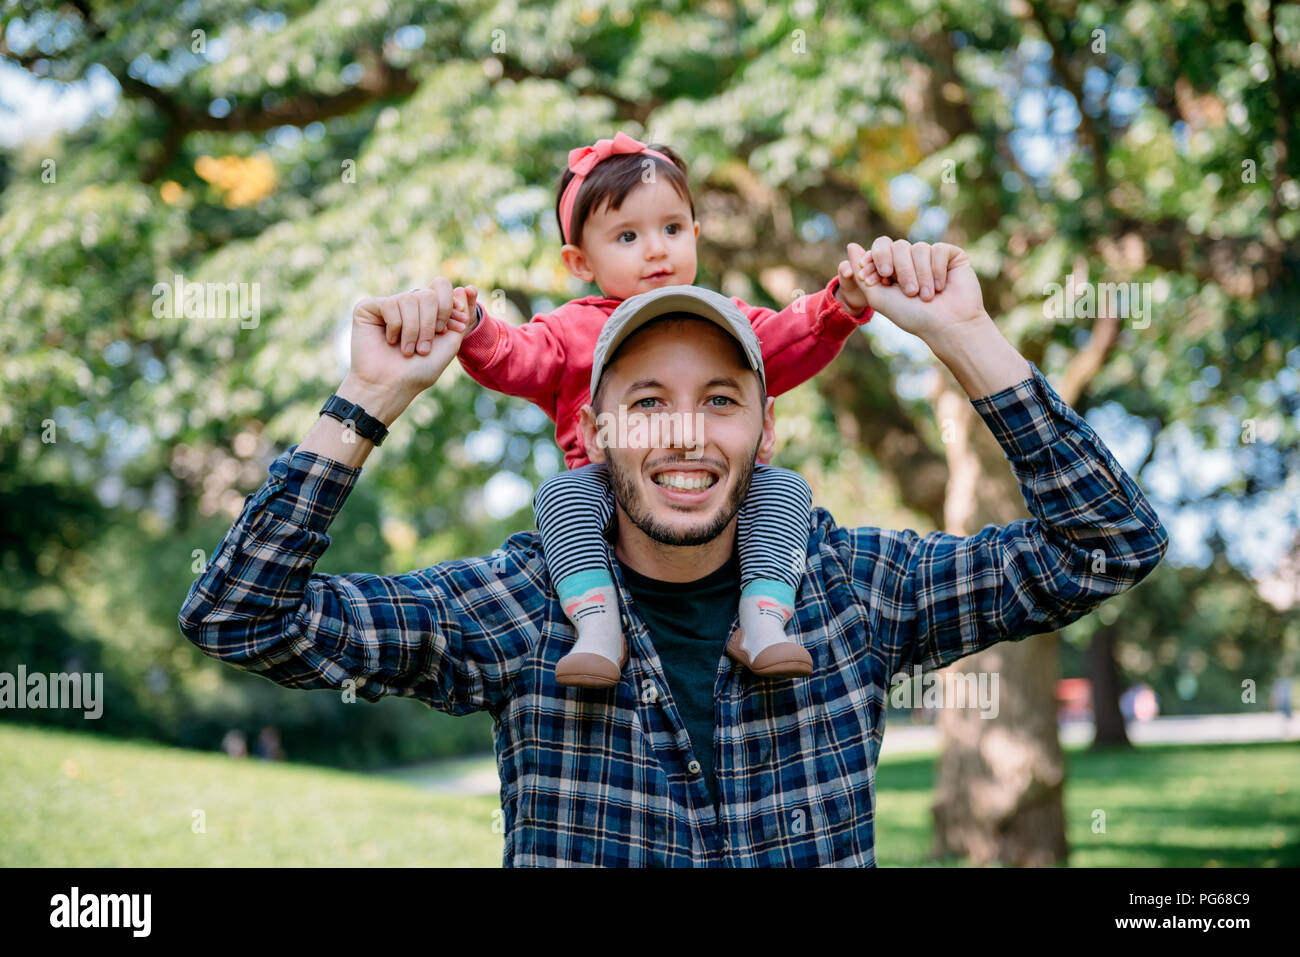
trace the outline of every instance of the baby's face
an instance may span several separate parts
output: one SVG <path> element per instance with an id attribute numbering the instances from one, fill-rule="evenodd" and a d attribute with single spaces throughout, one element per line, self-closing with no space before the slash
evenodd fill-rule
<path id="1" fill-rule="evenodd" d="M 607 297 L 622 299 L 665 285 L 694 284 L 697 266 L 696 251 L 699 223 L 692 219 L 689 205 L 662 176 L 653 183 L 639 185 L 628 194 L 618 210 L 603 206 L 585 220 L 580 255 L 572 256 L 571 270 L 585 281 L 594 281 Z"/>

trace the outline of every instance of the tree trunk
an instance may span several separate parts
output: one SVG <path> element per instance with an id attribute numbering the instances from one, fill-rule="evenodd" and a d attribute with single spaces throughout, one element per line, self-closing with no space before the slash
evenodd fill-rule
<path id="1" fill-rule="evenodd" d="M 985 672 L 990 682 L 997 676 L 997 715 L 982 718 L 980 709 L 946 707 L 939 710 L 942 751 L 937 767 L 932 854 L 936 857 L 965 856 L 977 865 L 1045 866 L 1065 862 L 1068 856 L 1063 807 L 1064 761 L 1057 731 L 1054 689 L 1058 674 L 1058 636 L 1050 634 L 1000 644 L 953 664 L 949 669 L 959 674 Z M 946 371 L 942 369 L 936 404 L 950 475 L 945 502 L 945 529 L 955 535 L 970 535 L 989 523 L 1004 524 L 1026 516 L 1019 486 L 1002 451 L 972 407 L 967 396 Z"/>
<path id="2" fill-rule="evenodd" d="M 1090 642 L 1088 655 L 1092 694 L 1095 733 L 1091 749 L 1131 747 L 1119 701 L 1121 692 L 1121 679 L 1115 658 L 1116 633 L 1111 626 L 1103 626 L 1094 632 Z"/>

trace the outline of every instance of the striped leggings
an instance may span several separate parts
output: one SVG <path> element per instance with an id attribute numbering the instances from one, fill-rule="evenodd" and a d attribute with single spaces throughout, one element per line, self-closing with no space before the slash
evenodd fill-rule
<path id="1" fill-rule="evenodd" d="M 796 591 L 804 571 L 810 526 L 811 492 L 801 474 L 756 463 L 747 495 L 736 518 L 742 589 L 758 578 L 783 582 Z M 551 580 L 556 583 L 578 572 L 608 570 L 602 536 L 614 513 L 614 501 L 605 464 L 590 464 L 550 477 L 538 487 L 533 504 Z"/>

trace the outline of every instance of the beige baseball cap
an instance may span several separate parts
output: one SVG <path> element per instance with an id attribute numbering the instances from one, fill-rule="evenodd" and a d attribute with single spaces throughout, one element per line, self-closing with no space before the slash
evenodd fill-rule
<path id="1" fill-rule="evenodd" d="M 631 297 L 619 304 L 601 329 L 594 349 L 590 388 L 593 402 L 601 374 L 614 352 L 637 329 L 654 319 L 672 313 L 685 312 L 715 323 L 739 342 L 750 366 L 758 375 L 766 390 L 766 382 L 760 344 L 747 317 L 730 299 L 713 290 L 693 285 L 673 285 L 660 287 Z"/>

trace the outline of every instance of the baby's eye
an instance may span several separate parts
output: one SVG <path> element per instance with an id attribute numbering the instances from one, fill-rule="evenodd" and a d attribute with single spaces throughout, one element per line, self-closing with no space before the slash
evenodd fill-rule
<path id="1" fill-rule="evenodd" d="M 670 235 L 675 235 L 681 231 L 680 224 L 675 223 L 671 223 L 665 228 L 668 230 Z"/>
<path id="2" fill-rule="evenodd" d="M 632 237 L 632 239 L 635 239 L 635 232 L 630 230 L 622 233 L 619 237 L 619 242 L 623 241 L 625 237 Z"/>

